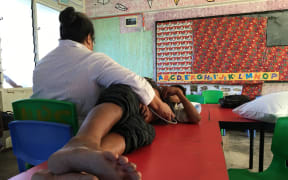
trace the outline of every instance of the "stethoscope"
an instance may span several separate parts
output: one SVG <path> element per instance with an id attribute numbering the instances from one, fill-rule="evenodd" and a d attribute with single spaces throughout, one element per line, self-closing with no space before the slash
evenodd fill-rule
<path id="1" fill-rule="evenodd" d="M 177 124 L 177 122 L 176 118 L 175 118 L 170 121 L 162 117 L 151 108 L 149 108 L 152 113 L 162 120 L 169 124 Z"/>

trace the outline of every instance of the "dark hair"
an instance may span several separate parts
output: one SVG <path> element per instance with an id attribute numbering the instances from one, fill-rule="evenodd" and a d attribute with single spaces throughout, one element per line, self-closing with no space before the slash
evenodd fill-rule
<path id="1" fill-rule="evenodd" d="M 186 96 L 186 88 L 182 87 L 184 86 L 178 85 L 171 85 L 171 87 L 175 87 L 180 88 L 185 96 Z"/>
<path id="2" fill-rule="evenodd" d="M 152 87 L 152 88 L 157 90 L 161 96 L 161 90 L 157 85 L 157 84 L 153 79 L 148 77 L 144 77 Z"/>
<path id="3" fill-rule="evenodd" d="M 94 30 L 93 25 L 89 18 L 84 14 L 80 12 L 76 12 L 74 8 L 72 7 L 68 7 L 62 11 L 59 16 L 60 26 L 60 34 L 61 40 L 65 40 L 67 39 L 75 41 L 81 43 L 83 43 L 86 37 L 90 34 L 93 41 L 94 41 Z"/>

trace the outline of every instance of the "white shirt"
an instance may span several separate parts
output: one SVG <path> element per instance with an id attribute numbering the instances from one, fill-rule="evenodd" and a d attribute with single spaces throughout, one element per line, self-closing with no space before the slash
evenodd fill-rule
<path id="1" fill-rule="evenodd" d="M 80 121 L 84 119 L 90 110 L 95 106 L 102 88 L 106 88 L 112 84 L 124 84 L 129 85 L 138 96 L 143 104 L 147 105 L 151 102 L 155 95 L 154 91 L 150 85 L 146 80 L 127 69 L 121 66 L 109 57 L 102 53 L 96 53 L 90 50 L 80 43 L 69 40 L 59 40 L 59 46 L 42 59 L 35 68 L 33 74 L 33 94 L 31 98 L 37 98 L 54 99 L 68 101 L 75 103 L 77 107 L 77 112 L 80 117 Z"/>

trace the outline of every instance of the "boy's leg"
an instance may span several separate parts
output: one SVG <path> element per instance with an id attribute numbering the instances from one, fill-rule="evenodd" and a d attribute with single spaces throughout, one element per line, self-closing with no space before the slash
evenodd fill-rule
<path id="1" fill-rule="evenodd" d="M 104 137 L 103 138 L 101 142 L 101 149 L 104 151 L 109 151 L 116 155 L 120 155 L 124 153 L 126 145 L 125 142 L 125 138 L 121 135 L 117 133 L 110 132 Z"/>
<path id="2" fill-rule="evenodd" d="M 84 145 L 91 148 L 95 149 L 99 149 L 100 147 L 102 138 L 108 134 L 108 133 L 117 122 L 121 119 L 123 112 L 122 108 L 119 106 L 115 104 L 111 103 L 103 103 L 94 107 L 89 113 L 85 119 L 78 132 L 76 136 L 70 140 L 72 141 L 65 145 L 65 147 L 67 147 L 77 145 Z M 82 143 L 85 142 L 85 144 Z"/>
<path id="3" fill-rule="evenodd" d="M 106 151 L 102 151 L 101 144 L 102 139 L 120 119 L 123 112 L 120 106 L 111 103 L 104 103 L 98 105 L 92 109 L 83 123 L 76 136 L 71 139 L 65 146 L 50 157 L 48 161 L 48 167 L 51 172 L 58 174 L 68 173 L 74 171 L 79 172 L 83 171 L 95 175 L 101 180 L 128 179 L 126 180 L 140 179 L 140 174 L 136 170 L 133 164 L 132 164 L 127 161 L 123 161 L 124 157 L 116 155 Z M 119 144 L 120 148 L 124 146 L 125 149 L 125 141 L 119 141 L 115 138 L 115 144 Z"/>
<path id="4" fill-rule="evenodd" d="M 115 85 L 103 91 L 98 100 L 99 105 L 91 110 L 75 137 L 70 140 L 62 149 L 52 155 L 48 161 L 48 168 L 54 173 L 59 174 L 68 173 L 72 171 L 83 171 L 95 175 L 101 180 L 110 179 L 108 180 L 119 179 L 123 179 L 127 180 L 134 179 L 140 179 L 140 173 L 136 171 L 136 167 L 123 156 L 118 157 L 118 155 L 123 153 L 124 151 L 129 152 L 137 148 L 151 143 L 155 135 L 153 127 L 146 124 L 143 118 L 138 115 L 130 117 L 131 115 L 139 114 L 139 102 L 137 97 L 129 87 L 124 85 Z"/>

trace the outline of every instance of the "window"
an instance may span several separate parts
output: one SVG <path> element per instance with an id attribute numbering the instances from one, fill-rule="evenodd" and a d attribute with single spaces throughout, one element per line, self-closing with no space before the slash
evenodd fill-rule
<path id="1" fill-rule="evenodd" d="M 26 87 L 32 87 L 32 75 L 34 67 L 33 39 L 32 20 L 31 0 L 0 0 L 0 17 L 4 18 L 0 22 L 0 30 L 1 46 L 0 46 L 2 50 L 0 56 L 1 56 L 3 73 L 19 85 Z M 4 82 L 3 87 L 6 88 L 11 87 L 10 85 Z"/>
<path id="2" fill-rule="evenodd" d="M 40 60 L 47 54 L 52 50 L 58 46 L 58 41 L 60 37 L 60 33 L 59 30 L 60 26 L 59 19 L 59 12 L 53 9 L 46 6 L 40 5 L 42 4 L 37 3 L 37 14 L 38 34 L 38 44 L 39 60 Z"/>
<path id="3" fill-rule="evenodd" d="M 32 80 L 33 70 L 35 66 L 34 59 L 33 28 L 32 30 L 32 19 L 31 0 L 10 0 L 8 1 L 0 0 L 0 58 L 4 75 L 13 81 L 18 85 L 25 87 L 32 87 Z M 48 53 L 58 45 L 59 33 L 59 19 L 58 21 L 59 12 L 51 8 L 37 3 L 36 5 L 37 9 L 38 39 L 38 47 L 37 45 L 39 59 L 43 58 Z M 12 86 L 4 81 L 3 88 L 11 88 Z"/>

